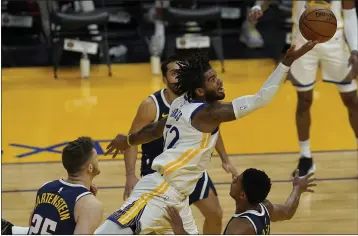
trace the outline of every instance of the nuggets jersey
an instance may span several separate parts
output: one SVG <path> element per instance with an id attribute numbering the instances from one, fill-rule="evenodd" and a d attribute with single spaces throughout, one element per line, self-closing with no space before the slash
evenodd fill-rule
<path id="1" fill-rule="evenodd" d="M 211 154 L 215 146 L 218 135 L 218 128 L 212 133 L 203 133 L 194 128 L 191 123 L 192 118 L 205 104 L 204 102 L 191 100 L 185 95 L 179 97 L 172 102 L 163 135 L 164 139 L 164 152 L 155 158 L 152 165 L 152 169 L 160 173 L 166 181 L 183 195 L 188 196 L 194 191 L 197 182 L 201 177 L 205 170 L 211 158 Z"/>
<path id="2" fill-rule="evenodd" d="M 145 176 L 145 175 L 153 173 L 155 171 L 151 168 L 154 158 L 163 152 L 164 144 L 164 139 L 163 137 L 149 143 L 143 144 L 141 147 L 142 151 L 141 170 L 141 176 Z M 155 103 L 156 107 L 156 117 L 154 121 L 152 122 L 157 122 L 157 121 L 162 119 L 167 116 L 169 112 L 170 106 L 165 97 L 164 93 L 165 89 L 162 89 L 149 96 L 152 98 Z"/>
<path id="3" fill-rule="evenodd" d="M 89 194 L 92 194 L 85 186 L 77 184 L 68 183 L 62 180 L 56 180 L 45 184 L 37 191 L 36 201 L 28 234 L 59 234 L 66 235 L 73 234 L 76 226 L 76 223 L 74 215 L 74 210 L 76 202 L 82 197 Z"/>
<path id="4" fill-rule="evenodd" d="M 297 25 L 299 24 L 299 20 L 301 15 L 308 7 L 312 7 L 316 6 L 329 8 L 335 15 L 337 19 L 337 28 L 342 28 L 344 24 L 342 12 L 342 1 L 340 0 L 304 0 L 300 1 L 293 1 L 292 18 L 294 24 Z"/>
<path id="5" fill-rule="evenodd" d="M 259 203 L 260 208 L 260 212 L 255 210 L 249 210 L 239 214 L 234 214 L 228 223 L 227 226 L 224 231 L 224 234 L 226 234 L 227 227 L 234 218 L 245 218 L 250 221 L 250 222 L 253 226 L 257 235 L 269 235 L 270 233 L 270 218 L 269 213 L 267 209 L 264 205 L 265 204 Z"/>

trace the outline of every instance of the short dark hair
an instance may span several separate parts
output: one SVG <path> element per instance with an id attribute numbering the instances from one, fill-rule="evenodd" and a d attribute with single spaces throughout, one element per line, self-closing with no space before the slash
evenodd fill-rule
<path id="1" fill-rule="evenodd" d="M 173 55 L 171 56 L 162 62 L 161 67 L 162 76 L 166 77 L 168 69 L 167 65 L 173 62 L 177 62 L 183 60 L 183 57 L 179 55 Z"/>
<path id="2" fill-rule="evenodd" d="M 176 70 L 178 82 L 176 84 L 176 88 L 179 94 L 187 93 L 188 97 L 192 99 L 196 97 L 195 90 L 203 86 L 204 82 L 204 73 L 211 68 L 207 55 L 200 51 L 196 51 L 189 57 L 184 61 L 179 61 L 179 69 Z"/>
<path id="3" fill-rule="evenodd" d="M 92 151 L 94 147 L 94 143 L 90 137 L 79 137 L 79 138 L 73 141 L 68 143 L 64 148 L 62 154 L 62 163 L 64 167 L 69 174 L 74 174 L 80 171 L 83 166 L 91 157 Z"/>
<path id="4" fill-rule="evenodd" d="M 252 204 L 257 204 L 264 201 L 269 193 L 271 188 L 271 181 L 267 174 L 263 171 L 252 168 L 248 169 L 247 169 L 243 172 L 242 179 L 242 183 L 243 189 L 247 197 L 249 203 Z"/>

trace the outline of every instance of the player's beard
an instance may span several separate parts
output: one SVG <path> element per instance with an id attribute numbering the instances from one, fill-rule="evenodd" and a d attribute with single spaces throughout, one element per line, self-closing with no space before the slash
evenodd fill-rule
<path id="1" fill-rule="evenodd" d="M 217 94 L 216 91 L 206 91 L 205 94 L 205 100 L 210 103 L 211 102 L 222 100 L 225 98 L 225 93 L 221 94 Z"/>
<path id="2" fill-rule="evenodd" d="M 177 89 L 176 83 L 171 83 L 167 82 L 169 83 L 166 85 L 168 85 L 168 89 L 174 93 L 175 95 L 179 96 L 183 95 L 179 93 Z"/>

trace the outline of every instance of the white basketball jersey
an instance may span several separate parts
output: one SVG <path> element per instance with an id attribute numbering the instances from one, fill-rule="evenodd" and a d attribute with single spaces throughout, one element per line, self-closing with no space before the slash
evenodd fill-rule
<path id="1" fill-rule="evenodd" d="M 329 8 L 335 15 L 337 19 L 337 28 L 342 28 L 344 25 L 342 10 L 342 1 L 340 0 L 306 0 L 298 1 L 300 0 L 296 0 L 294 1 L 293 2 L 292 17 L 293 23 L 297 26 L 298 26 L 300 17 L 303 12 L 309 7 L 313 7 L 316 6 Z"/>
<path id="2" fill-rule="evenodd" d="M 211 158 L 211 155 L 214 149 L 218 135 L 218 128 L 212 133 L 203 133 L 199 131 L 191 125 L 191 119 L 193 116 L 205 103 L 201 101 L 197 101 L 189 100 L 187 96 L 183 95 L 172 102 L 168 116 L 166 126 L 164 130 L 164 152 L 155 158 L 152 164 L 152 169 L 158 172 L 168 181 L 170 185 L 178 190 L 182 194 L 189 196 L 194 190 L 197 182 L 200 178 L 205 170 Z"/>

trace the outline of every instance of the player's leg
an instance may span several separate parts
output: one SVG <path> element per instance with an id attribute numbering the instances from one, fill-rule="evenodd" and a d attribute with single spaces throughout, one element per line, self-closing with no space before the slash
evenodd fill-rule
<path id="1" fill-rule="evenodd" d="M 8 221 L 2 218 L 1 223 L 1 235 L 11 235 L 12 233 L 12 229 L 14 225 Z"/>
<path id="2" fill-rule="evenodd" d="M 315 171 L 315 166 L 313 162 L 310 147 L 310 136 L 309 134 L 311 122 L 310 110 L 313 100 L 313 89 L 316 78 L 316 73 L 318 66 L 319 59 L 318 52 L 320 45 L 317 45 L 314 49 L 303 56 L 292 64 L 288 77 L 297 90 L 296 126 L 299 142 L 301 156 L 297 167 L 299 171 L 300 176 L 306 175 L 307 173 Z M 302 35 L 297 35 L 296 44 L 299 47 L 303 42 Z"/>
<path id="3" fill-rule="evenodd" d="M 132 235 L 134 234 L 133 230 L 129 227 L 123 227 L 109 220 L 106 220 L 94 233 L 94 234 L 107 235 L 107 234 L 112 235 Z"/>
<path id="4" fill-rule="evenodd" d="M 12 223 L 2 218 L 1 225 L 1 234 L 4 235 L 23 235 L 28 233 L 29 229 L 29 227 L 14 226 Z"/>
<path id="5" fill-rule="evenodd" d="M 121 227 L 116 229 L 126 229 L 130 228 L 134 234 L 149 234 L 153 233 L 160 234 L 171 234 L 173 231 L 170 224 L 165 217 L 167 213 L 166 209 L 168 205 L 177 207 L 180 212 L 185 205 L 183 202 L 186 198 L 180 194 L 172 187 L 167 183 L 159 173 L 155 172 L 155 173 L 144 176 L 137 183 L 130 196 L 122 207 L 106 219 L 113 222 Z M 107 228 L 101 226 L 102 230 Z"/>
<path id="6" fill-rule="evenodd" d="M 212 181 L 206 171 L 205 171 L 202 177 L 198 182 L 194 191 L 190 196 L 189 199 L 190 204 L 194 204 L 200 211 L 205 218 L 204 223 L 203 230 L 203 234 L 222 234 L 222 223 L 223 211 L 220 205 L 219 200 L 217 196 L 216 190 Z"/>
<path id="7" fill-rule="evenodd" d="M 357 91 L 357 86 L 356 81 L 349 77 L 349 74 L 352 68 L 348 64 L 350 53 L 347 46 L 345 42 L 344 34 L 342 29 L 338 29 L 333 39 L 323 45 L 325 49 L 324 52 L 324 56 L 322 60 L 323 81 L 333 83 L 337 85 L 337 88 L 340 93 L 342 100 L 348 111 L 350 124 L 355 134 L 355 137 L 358 138 L 358 104 Z M 358 139 L 357 140 L 358 145 Z"/>
<path id="8" fill-rule="evenodd" d="M 348 111 L 349 119 L 350 124 L 355 134 L 357 145 L 358 147 L 358 103 L 357 90 L 355 89 L 354 91 L 348 92 L 341 92 L 340 94 L 344 104 L 346 107 Z"/>

